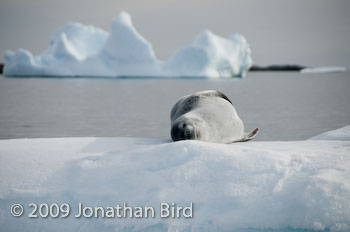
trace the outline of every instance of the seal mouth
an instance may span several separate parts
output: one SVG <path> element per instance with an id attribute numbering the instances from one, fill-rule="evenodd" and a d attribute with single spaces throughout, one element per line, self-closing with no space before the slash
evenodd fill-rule
<path id="1" fill-rule="evenodd" d="M 179 123 L 172 126 L 171 133 L 172 138 L 174 141 L 185 140 L 194 140 L 197 138 L 196 133 L 194 126 L 188 123 Z"/>

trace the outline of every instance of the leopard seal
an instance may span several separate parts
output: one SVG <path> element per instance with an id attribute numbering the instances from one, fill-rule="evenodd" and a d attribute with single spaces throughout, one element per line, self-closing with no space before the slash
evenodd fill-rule
<path id="1" fill-rule="evenodd" d="M 258 131 L 258 127 L 249 133 L 244 133 L 244 125 L 237 113 L 230 100 L 221 92 L 214 90 L 205 90 L 181 97 L 172 108 L 170 117 L 171 121 L 171 136 L 174 141 L 185 140 L 199 140 L 208 142 L 225 143 L 241 142 L 250 140 L 255 137 Z"/>

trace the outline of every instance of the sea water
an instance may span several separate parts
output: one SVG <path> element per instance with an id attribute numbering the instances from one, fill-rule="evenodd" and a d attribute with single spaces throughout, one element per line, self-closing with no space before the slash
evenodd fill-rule
<path id="1" fill-rule="evenodd" d="M 233 104 L 244 123 L 247 132 L 257 127 L 260 131 L 256 139 L 261 141 L 282 140 L 303 140 L 323 132 L 341 127 L 350 124 L 350 72 L 319 74 L 301 74 L 297 72 L 250 72 L 247 77 L 240 79 L 236 78 L 230 79 L 172 78 L 25 78 L 7 78 L 0 75 L 0 139 L 50 137 L 85 137 L 89 136 L 110 137 L 170 138 L 170 109 L 180 97 L 197 91 L 213 89 L 221 91 L 226 94 Z"/>

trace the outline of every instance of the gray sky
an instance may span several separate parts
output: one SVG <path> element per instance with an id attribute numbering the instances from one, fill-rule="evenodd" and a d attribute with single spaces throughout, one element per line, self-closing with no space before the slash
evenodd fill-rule
<path id="1" fill-rule="evenodd" d="M 112 18 L 116 17 L 120 11 L 124 10 L 130 13 L 135 27 L 144 37 L 152 43 L 158 58 L 165 60 L 171 56 L 177 48 L 189 45 L 202 30 L 208 29 L 221 36 L 225 37 L 235 32 L 243 34 L 247 39 L 252 49 L 252 56 L 255 64 L 290 63 L 309 65 L 340 65 L 350 67 L 350 0 L 241 0 L 237 1 L 229 0 L 137 0 L 98 0 L 0 0 L 0 49 L 1 55 L 0 62 L 4 62 L 3 54 L 6 49 L 24 48 L 38 55 L 48 46 L 51 34 L 57 28 L 69 21 L 75 21 L 100 27 L 108 31 Z"/>

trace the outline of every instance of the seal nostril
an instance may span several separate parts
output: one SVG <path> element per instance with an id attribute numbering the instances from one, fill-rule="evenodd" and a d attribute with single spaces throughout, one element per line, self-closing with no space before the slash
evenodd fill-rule
<path id="1" fill-rule="evenodd" d="M 185 135 L 183 130 L 180 130 L 179 137 L 179 139 L 185 139 Z"/>
<path id="2" fill-rule="evenodd" d="M 181 123 L 175 124 L 172 126 L 171 133 L 172 138 L 174 141 L 185 140 L 191 140 L 196 139 L 196 134 L 194 127 L 192 123 L 182 122 Z"/>
<path id="3" fill-rule="evenodd" d="M 193 139 L 195 138 L 194 134 L 194 130 L 193 126 L 189 125 L 188 124 L 184 130 L 185 139 Z"/>

